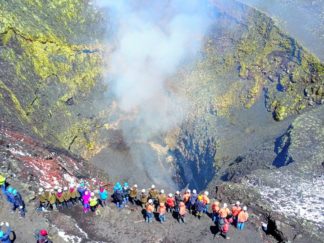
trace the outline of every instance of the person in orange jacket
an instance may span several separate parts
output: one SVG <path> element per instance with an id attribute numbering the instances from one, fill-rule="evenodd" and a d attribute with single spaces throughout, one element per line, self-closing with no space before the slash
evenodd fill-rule
<path id="1" fill-rule="evenodd" d="M 179 223 L 185 223 L 186 207 L 184 202 L 182 200 L 179 204 L 179 208 L 178 219 Z"/>
<path id="2" fill-rule="evenodd" d="M 245 223 L 248 219 L 249 215 L 247 211 L 247 207 L 245 205 L 243 208 L 243 212 L 242 210 L 238 215 L 238 218 L 237 227 L 239 230 L 243 230 L 244 229 L 244 225 Z"/>
<path id="3" fill-rule="evenodd" d="M 233 206 L 231 211 L 233 219 L 234 226 L 235 225 L 237 225 L 237 219 L 238 215 L 242 210 L 241 206 L 240 208 L 240 203 L 241 202 L 237 201 L 234 206 Z"/>
<path id="4" fill-rule="evenodd" d="M 151 199 L 149 199 L 147 204 L 146 205 L 146 221 L 147 223 L 151 223 L 153 219 L 153 215 L 154 209 L 153 200 Z"/>
<path id="5" fill-rule="evenodd" d="M 233 219 L 226 219 L 228 218 L 224 219 L 224 223 L 220 229 L 220 233 L 222 237 L 223 236 L 225 239 L 229 239 L 231 238 L 227 236 L 228 230 L 229 232 L 230 223 L 234 222 L 231 220 Z"/>
<path id="6" fill-rule="evenodd" d="M 204 213 L 208 213 L 208 212 L 210 201 L 209 196 L 208 198 L 209 192 L 207 191 L 205 191 L 203 195 L 203 203 L 205 206 Z"/>
<path id="7" fill-rule="evenodd" d="M 219 211 L 219 218 L 225 219 L 226 218 L 230 215 L 230 210 L 228 208 L 227 204 L 225 203 L 224 202 L 223 206 Z"/>
<path id="8" fill-rule="evenodd" d="M 218 220 L 220 207 L 219 208 L 219 203 L 220 202 L 216 201 L 212 204 L 212 219 L 215 224 Z"/>
<path id="9" fill-rule="evenodd" d="M 166 214 L 166 208 L 165 203 L 161 203 L 160 202 L 158 211 L 159 215 L 159 219 L 161 223 L 165 222 L 166 218 L 165 216 Z"/>

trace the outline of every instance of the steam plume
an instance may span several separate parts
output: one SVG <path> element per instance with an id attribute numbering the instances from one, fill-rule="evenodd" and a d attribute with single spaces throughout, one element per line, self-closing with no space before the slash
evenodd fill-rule
<path id="1" fill-rule="evenodd" d="M 107 1 L 97 1 L 98 5 L 107 9 L 109 18 L 109 38 L 114 46 L 114 51 L 107 57 L 109 61 L 109 85 L 123 113 L 136 113 L 136 118 L 130 122 L 123 124 L 123 130 L 126 141 L 131 148 L 133 143 L 137 141 L 147 141 L 181 124 L 190 106 L 186 100 L 170 88 L 169 82 L 180 66 L 190 63 L 200 51 L 201 45 L 209 24 L 208 5 L 207 1 L 197 0 L 171 0 L 167 1 L 155 0 L 117 0 L 109 0 Z M 152 177 L 157 177 L 156 173 L 149 171 Z M 142 153 L 137 145 L 136 153 Z M 136 154 L 135 158 L 142 157 Z"/>

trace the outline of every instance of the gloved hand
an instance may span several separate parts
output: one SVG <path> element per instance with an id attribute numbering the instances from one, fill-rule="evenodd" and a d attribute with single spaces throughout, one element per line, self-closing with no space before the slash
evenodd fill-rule
<path id="1" fill-rule="evenodd" d="M 9 227 L 9 223 L 7 222 L 5 222 L 6 227 Z"/>
<path id="2" fill-rule="evenodd" d="M 19 206 L 20 209 L 23 209 L 23 206 Z"/>

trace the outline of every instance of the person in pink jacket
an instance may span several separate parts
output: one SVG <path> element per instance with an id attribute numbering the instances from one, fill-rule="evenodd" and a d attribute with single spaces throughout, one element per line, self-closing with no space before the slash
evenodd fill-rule
<path id="1" fill-rule="evenodd" d="M 84 213 L 87 213 L 90 209 L 90 200 L 91 194 L 90 196 L 90 191 L 86 190 L 88 191 L 85 191 L 83 197 L 82 195 L 83 205 L 83 209 Z"/>

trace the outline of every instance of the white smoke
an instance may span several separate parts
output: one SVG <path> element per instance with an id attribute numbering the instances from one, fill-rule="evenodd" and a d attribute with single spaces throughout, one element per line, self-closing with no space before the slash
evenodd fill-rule
<path id="1" fill-rule="evenodd" d="M 108 36 L 110 43 L 113 43 L 113 51 L 107 57 L 109 68 L 108 83 L 122 112 L 125 113 L 136 114 L 136 118 L 129 122 L 123 124 L 123 130 L 126 141 L 131 148 L 133 143 L 139 141 L 147 142 L 154 137 L 180 125 L 189 110 L 190 105 L 187 100 L 170 87 L 176 86 L 171 80 L 181 66 L 190 64 L 200 52 L 204 37 L 208 29 L 210 21 L 208 10 L 208 2 L 203 0 L 108 0 L 97 1 L 97 6 L 107 9 L 109 31 Z M 133 157 L 142 157 L 137 155 Z"/>

